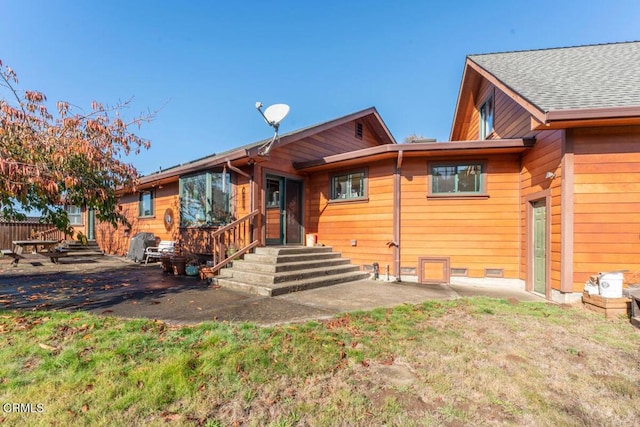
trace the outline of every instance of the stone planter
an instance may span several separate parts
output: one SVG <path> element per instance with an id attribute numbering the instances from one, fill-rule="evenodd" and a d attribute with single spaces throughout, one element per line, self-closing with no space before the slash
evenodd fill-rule
<path id="1" fill-rule="evenodd" d="M 185 268 L 186 270 L 186 257 L 182 256 L 171 256 L 171 262 L 174 276 L 175 275 L 185 275 L 186 273 Z"/>

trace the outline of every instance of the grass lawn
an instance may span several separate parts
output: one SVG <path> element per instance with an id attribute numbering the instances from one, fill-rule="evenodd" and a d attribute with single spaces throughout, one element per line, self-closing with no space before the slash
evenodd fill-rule
<path id="1" fill-rule="evenodd" d="M 580 308 L 538 303 L 521 303 L 483 298 L 451 300 L 347 314 L 325 321 L 266 328 L 211 322 L 195 326 L 173 326 L 149 320 L 125 320 L 81 313 L 0 311 L 0 425 L 194 425 L 215 426 L 252 425 L 259 426 L 410 425 L 531 425 L 535 426 L 636 425 L 640 422 L 640 332 L 625 319 L 609 320 Z"/>

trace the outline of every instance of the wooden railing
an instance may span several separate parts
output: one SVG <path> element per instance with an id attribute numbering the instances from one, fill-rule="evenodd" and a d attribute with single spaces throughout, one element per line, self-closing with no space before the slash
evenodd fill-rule
<path id="1" fill-rule="evenodd" d="M 60 232 L 55 228 L 52 228 L 52 224 L 48 224 L 40 223 L 38 220 L 32 219 L 24 221 L 11 221 L 0 219 L 0 249 L 12 249 L 12 241 L 21 240 L 65 240 L 64 233 Z M 41 237 L 42 233 L 44 233 L 44 237 Z"/>
<path id="2" fill-rule="evenodd" d="M 71 237 L 71 236 L 56 228 L 51 228 L 37 232 L 37 240 L 56 240 L 61 241 Z"/>
<path id="3" fill-rule="evenodd" d="M 210 235 L 210 240 L 209 244 L 212 250 L 214 264 L 211 270 L 214 275 L 228 263 L 237 258 L 243 255 L 259 245 L 259 240 L 252 240 L 252 225 L 253 219 L 258 215 L 259 211 L 257 209 L 249 214 L 233 222 L 218 229 Z"/>

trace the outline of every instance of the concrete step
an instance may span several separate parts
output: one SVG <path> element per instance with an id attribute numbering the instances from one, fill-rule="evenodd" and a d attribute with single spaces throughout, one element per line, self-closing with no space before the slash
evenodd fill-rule
<path id="1" fill-rule="evenodd" d="M 369 278 L 370 274 L 359 271 L 352 271 L 328 276 L 316 277 L 282 283 L 262 284 L 257 284 L 247 283 L 243 280 L 235 277 L 218 276 L 215 280 L 217 284 L 223 287 L 264 296 L 275 296 L 283 294 L 343 283 L 353 281 L 361 280 Z"/>
<path id="2" fill-rule="evenodd" d="M 61 250 L 66 253 L 68 257 L 79 257 L 100 256 L 105 255 L 95 240 L 90 240 L 87 245 L 83 245 L 76 241 L 68 241 L 64 242 L 61 246 Z"/>
<path id="3" fill-rule="evenodd" d="M 359 271 L 359 267 L 350 264 L 336 266 L 315 268 L 300 270 L 279 272 L 277 273 L 260 273 L 236 270 L 235 268 L 225 269 L 225 271 L 221 271 L 221 276 L 230 277 L 246 283 L 260 285 L 266 285 L 282 283 L 289 281 L 298 281 L 317 277 L 321 278 L 336 274 L 355 272 Z"/>
<path id="4" fill-rule="evenodd" d="M 233 270 L 264 274 L 272 274 L 284 272 L 291 272 L 299 270 L 325 268 L 337 266 L 348 265 L 350 260 L 338 257 L 333 257 L 325 259 L 306 260 L 293 262 L 282 262 L 279 258 L 277 263 L 259 262 L 255 262 L 252 260 L 237 260 L 233 262 Z"/>
<path id="5" fill-rule="evenodd" d="M 294 246 L 296 247 L 260 247 L 255 249 L 255 253 L 245 255 L 243 260 L 235 260 L 232 267 L 223 269 L 215 280 L 221 286 L 256 294 L 272 296 L 300 290 L 309 289 L 368 278 L 370 274 L 360 271 L 360 267 L 350 264 L 349 259 L 343 259 L 340 253 L 333 252 L 332 248 L 318 246 L 314 247 Z"/>
<path id="6" fill-rule="evenodd" d="M 104 256 L 104 253 L 101 251 L 93 251 L 88 250 L 84 251 L 61 251 L 67 254 L 66 256 L 69 257 L 81 257 L 100 256 Z"/>
<path id="7" fill-rule="evenodd" d="M 244 255 L 244 260 L 248 262 L 265 263 L 273 263 L 278 262 L 287 263 L 320 260 L 326 260 L 340 258 L 342 254 L 335 252 L 328 252 L 316 252 L 292 254 L 286 254 L 278 255 L 280 254 L 250 253 Z"/>
<path id="8" fill-rule="evenodd" d="M 332 247 L 320 246 L 308 247 L 304 246 L 282 247 L 276 247 L 268 246 L 266 247 L 259 247 L 255 249 L 255 253 L 261 255 L 289 255 L 304 254 L 325 253 L 332 252 Z"/>

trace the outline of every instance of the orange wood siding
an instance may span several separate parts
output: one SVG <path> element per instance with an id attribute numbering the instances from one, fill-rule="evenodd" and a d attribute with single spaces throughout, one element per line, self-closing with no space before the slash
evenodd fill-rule
<path id="1" fill-rule="evenodd" d="M 272 150 L 270 158 L 268 162 L 263 163 L 263 167 L 294 175 L 299 173 L 293 168 L 292 163 L 317 159 L 323 157 L 371 147 L 379 145 L 379 141 L 367 126 L 366 122 L 363 121 L 363 136 L 361 140 L 355 136 L 355 120 L 344 124 L 324 131 L 312 136 L 298 140 Z"/>
<path id="2" fill-rule="evenodd" d="M 346 201 L 330 202 L 330 178 L 332 174 L 361 170 L 361 168 L 316 173 L 308 179 L 307 202 L 308 217 L 307 232 L 318 234 L 318 243 L 331 247 L 340 252 L 353 263 L 359 265 L 370 265 L 374 262 L 378 262 L 383 273 L 387 264 L 392 268 L 393 251 L 386 243 L 393 240 L 393 192 L 392 183 L 393 161 L 385 161 L 367 165 L 367 187 L 368 201 Z M 351 245 L 352 239 L 357 241 L 356 247 Z"/>
<path id="3" fill-rule="evenodd" d="M 574 131 L 574 246 L 574 291 L 581 291 L 588 277 L 599 272 L 622 270 L 629 270 L 629 274 L 640 272 L 640 127 L 580 129 Z"/>
<path id="4" fill-rule="evenodd" d="M 427 199 L 427 158 L 404 159 L 401 172 L 401 268 L 418 269 L 418 257 L 451 257 L 451 268 L 467 268 L 470 277 L 484 277 L 486 268 L 504 269 L 504 277 L 517 278 L 519 271 L 520 220 L 519 205 L 519 163 L 517 155 L 504 155 L 485 160 L 488 199 Z M 368 200 L 359 202 L 328 202 L 331 173 L 319 172 L 309 179 L 309 192 L 314 198 L 309 200 L 310 218 L 308 232 L 318 233 L 319 242 L 340 251 L 355 264 L 366 265 L 378 262 L 383 273 L 388 264 L 393 275 L 393 249 L 387 246 L 393 239 L 393 174 L 395 161 L 383 161 L 368 165 Z M 351 240 L 357 240 L 357 246 L 351 246 Z"/>
<path id="5" fill-rule="evenodd" d="M 519 270 L 519 201 L 518 197 L 519 175 L 519 161 L 516 155 L 505 155 L 482 159 L 469 159 L 486 161 L 486 187 L 490 198 L 480 199 L 447 198 L 443 199 L 427 199 L 427 159 L 406 159 L 402 166 L 401 263 L 401 267 L 417 267 L 418 257 L 450 257 L 450 268 L 467 268 L 469 277 L 484 277 L 485 268 L 504 269 L 504 277 L 517 279 Z"/>
<path id="6" fill-rule="evenodd" d="M 527 280 L 527 257 L 532 248 L 527 248 L 527 199 L 550 189 L 551 199 L 551 205 L 547 207 L 547 211 L 551 218 L 550 222 L 551 228 L 550 238 L 551 252 L 548 256 L 547 261 L 550 265 L 551 274 L 550 283 L 553 289 L 560 289 L 560 277 L 561 271 L 560 267 L 561 257 L 560 243 L 561 235 L 561 191 L 562 169 L 561 171 L 563 131 L 556 131 L 542 132 L 536 136 L 536 143 L 533 149 L 525 153 L 522 159 L 521 180 L 521 205 L 520 209 L 521 217 L 521 280 Z M 555 180 L 545 178 L 546 172 L 553 172 L 558 175 Z"/>
<path id="7" fill-rule="evenodd" d="M 499 89 L 495 89 L 495 93 L 494 104 L 495 108 L 494 117 L 494 134 L 492 138 L 518 138 L 523 137 L 530 133 L 531 116 L 528 112 Z"/>
<path id="8" fill-rule="evenodd" d="M 509 97 L 503 92 L 484 79 L 480 84 L 479 90 L 476 94 L 472 104 L 467 105 L 464 110 L 465 118 L 463 121 L 464 127 L 461 140 L 479 140 L 479 107 L 492 93 L 494 97 L 494 131 L 490 136 L 491 139 L 503 138 L 516 138 L 523 137 L 530 133 L 530 114 L 523 108 Z"/>
<path id="9" fill-rule="evenodd" d="M 121 199 L 122 211 L 128 219 L 131 225 L 130 234 L 126 235 L 124 226 L 120 226 L 116 229 L 105 223 L 96 222 L 96 239 L 102 250 L 110 254 L 124 255 L 128 252 L 130 238 L 140 232 L 150 232 L 162 240 L 176 240 L 177 238 L 179 220 L 178 183 L 175 182 L 156 189 L 154 203 L 154 216 L 149 218 L 138 218 L 138 211 L 139 195 L 135 194 L 124 195 Z M 164 225 L 164 214 L 167 208 L 172 208 L 175 223 L 170 231 L 167 231 Z"/>
<path id="10" fill-rule="evenodd" d="M 299 162 L 379 145 L 380 142 L 368 126 L 366 121 L 362 121 L 363 134 L 362 139 L 358 138 L 355 133 L 356 121 L 352 121 L 342 125 L 326 130 L 310 137 L 304 138 L 273 150 L 269 161 L 260 164 L 261 170 L 269 174 L 282 174 L 287 176 L 304 180 L 304 176 L 300 175 L 297 170 L 293 168 L 293 162 Z M 318 222 L 317 218 L 319 206 L 327 201 L 329 186 L 327 173 L 320 178 L 314 176 L 307 184 L 306 180 L 304 194 L 305 204 L 303 225 L 307 233 L 312 232 L 318 232 Z M 346 252 L 350 253 L 361 251 L 366 241 L 358 242 L 359 249 L 349 247 Z M 266 231 L 261 217 L 258 222 L 260 229 L 260 235 L 266 237 Z M 260 210 L 264 201 L 264 193 L 257 199 Z M 337 212 L 349 213 L 349 209 L 338 208 Z M 349 219 L 342 219 L 339 225 L 343 225 Z M 264 183 L 261 183 L 261 193 L 264 192 Z M 334 237 L 329 237 L 330 241 L 335 242 Z M 320 202 L 319 198 L 324 198 L 324 202 Z M 318 179 L 325 180 L 318 184 Z M 328 229 L 323 227 L 323 231 Z"/>

